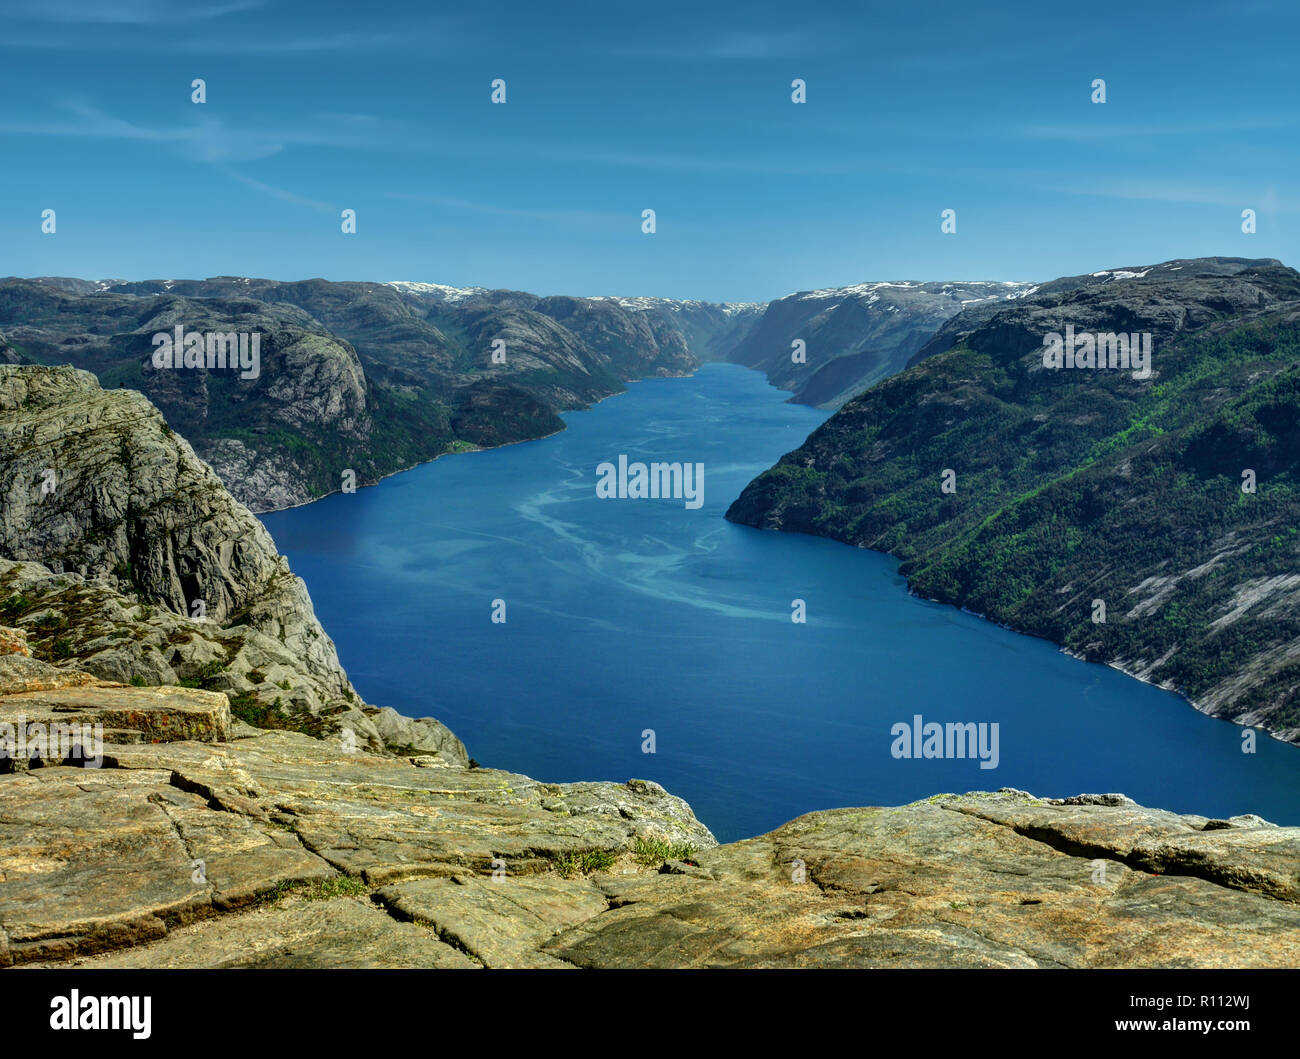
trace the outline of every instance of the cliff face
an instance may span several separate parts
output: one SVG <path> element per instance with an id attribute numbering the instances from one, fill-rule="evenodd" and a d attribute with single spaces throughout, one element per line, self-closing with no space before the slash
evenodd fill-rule
<path id="1" fill-rule="evenodd" d="M 133 589 L 143 602 L 190 616 L 199 602 L 206 617 L 217 624 L 249 624 L 280 641 L 337 697 L 348 689 L 332 643 L 315 619 L 305 585 L 291 573 L 263 526 L 224 489 L 219 479 L 169 427 L 150 402 L 134 390 L 104 391 L 89 372 L 20 366 L 0 368 L 0 481 L 4 490 L 0 514 L 0 553 L 9 559 L 39 562 L 55 571 L 87 574 L 112 572 L 121 586 Z"/>
<path id="2" fill-rule="evenodd" d="M 863 390 L 898 371 L 949 320 L 966 309 L 1004 306 L 1032 289 L 1029 284 L 988 282 L 898 282 L 869 283 L 794 294 L 768 304 L 760 319 L 728 355 L 727 359 L 764 371 L 774 385 L 794 391 L 796 402 L 835 408 Z M 802 340 L 806 359 L 802 363 L 792 359 L 793 341 Z"/>
<path id="3" fill-rule="evenodd" d="M 1187 696 L 1205 712 L 1300 741 L 1300 623 L 1296 616 L 1300 507 L 1300 274 L 1272 262 L 1209 258 L 1061 280 L 948 336 L 953 344 L 857 397 L 743 491 L 726 516 L 744 524 L 816 534 L 897 555 L 913 591 L 1050 639 L 1091 660 L 1107 662 Z M 1150 371 L 1048 368 L 1043 362 L 1047 335 L 1075 332 L 1148 334 L 1152 345 Z"/>
<path id="4" fill-rule="evenodd" d="M 232 694 L 248 717 L 328 731 L 345 715 L 364 741 L 381 747 L 387 740 L 349 684 L 332 641 L 316 619 L 306 587 L 292 572 L 262 524 L 227 492 L 220 481 L 139 392 L 102 389 L 90 372 L 35 366 L 0 366 L 0 620 L 29 629 L 37 653 L 49 661 L 77 662 L 108 679 L 168 685 L 186 680 Z M 399 746 L 414 742 L 465 757 L 458 741 L 431 728 L 428 732 L 392 732 Z"/>

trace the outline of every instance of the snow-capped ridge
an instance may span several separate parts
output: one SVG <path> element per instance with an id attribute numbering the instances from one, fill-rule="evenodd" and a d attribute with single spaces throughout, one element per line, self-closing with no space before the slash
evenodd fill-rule
<path id="1" fill-rule="evenodd" d="M 401 292 L 437 296 L 450 304 L 488 293 L 488 289 L 480 287 L 460 288 L 442 284 L 413 281 L 385 281 L 383 285 L 391 287 Z"/>

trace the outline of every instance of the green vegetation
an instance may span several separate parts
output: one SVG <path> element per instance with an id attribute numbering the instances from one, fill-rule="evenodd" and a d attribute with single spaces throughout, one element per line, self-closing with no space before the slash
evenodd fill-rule
<path id="1" fill-rule="evenodd" d="M 1295 272 L 1273 267 L 1257 269 L 1251 281 L 1289 308 L 1232 315 L 1221 306 L 1231 299 L 1213 286 L 1192 309 L 1217 323 L 1156 342 L 1151 381 L 1120 371 L 1044 371 L 1034 362 L 1043 327 L 1016 323 L 1014 309 L 947 352 L 923 361 L 846 404 L 798 449 L 748 486 L 727 517 L 755 525 L 778 525 L 892 553 L 916 594 L 964 607 L 1017 629 L 1050 639 L 1091 660 L 1155 663 L 1149 678 L 1170 683 L 1194 699 L 1229 689 L 1231 715 L 1262 707 L 1272 729 L 1300 726 L 1300 664 L 1289 657 L 1288 646 L 1300 641 L 1300 594 L 1287 581 L 1300 567 L 1300 330 L 1293 308 L 1300 296 Z M 956 471 L 956 492 L 940 492 L 942 470 Z M 1104 601 L 1107 620 L 1094 623 L 1093 600 Z M 1257 606 L 1241 606 L 1242 594 L 1264 593 Z M 1120 311 L 1141 314 L 1141 301 Z"/>
<path id="2" fill-rule="evenodd" d="M 0 619 L 11 624 L 35 607 L 38 602 L 22 593 L 16 593 L 9 596 L 0 603 Z"/>
<path id="3" fill-rule="evenodd" d="M 362 896 L 369 893 L 369 887 L 359 879 L 343 875 L 338 875 L 319 881 L 304 891 L 303 896 L 308 900 L 326 900 L 348 896 Z"/>
<path id="4" fill-rule="evenodd" d="M 311 882 L 303 881 L 282 881 L 272 888 L 260 894 L 253 903 L 256 908 L 276 905 L 291 896 L 299 896 L 307 901 L 328 900 L 344 897 L 363 896 L 370 893 L 370 888 L 360 880 L 349 876 L 339 875 Z"/>
<path id="5" fill-rule="evenodd" d="M 36 632 L 43 635 L 54 633 L 67 627 L 67 619 L 61 614 L 49 611 L 37 618 L 33 625 Z"/>
<path id="6" fill-rule="evenodd" d="M 694 844 L 689 842 L 673 843 L 663 839 L 638 837 L 635 841 L 633 852 L 636 861 L 646 867 L 657 867 L 668 861 L 689 859 L 696 851 Z"/>
<path id="7" fill-rule="evenodd" d="M 615 854 L 606 850 L 589 850 L 569 853 L 558 859 L 555 864 L 556 871 L 562 876 L 567 878 L 579 874 L 587 874 L 598 871 L 607 871 L 614 863 L 616 859 Z"/>
<path id="8" fill-rule="evenodd" d="M 219 683 L 217 678 L 226 671 L 226 666 L 215 660 L 211 660 L 203 665 L 196 676 L 185 678 L 179 681 L 179 686 L 186 688 L 201 688 L 207 690 L 219 690 Z"/>
<path id="9" fill-rule="evenodd" d="M 278 696 L 270 705 L 266 703 L 254 692 L 227 693 L 233 717 L 257 728 L 299 732 L 322 739 L 328 732 L 328 721 L 323 717 L 314 715 L 302 708 L 286 712 Z"/>

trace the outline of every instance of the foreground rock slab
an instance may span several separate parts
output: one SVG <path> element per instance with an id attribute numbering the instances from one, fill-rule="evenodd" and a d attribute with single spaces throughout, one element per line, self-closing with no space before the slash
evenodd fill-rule
<path id="1" fill-rule="evenodd" d="M 454 939 L 457 946 L 488 967 L 515 968 L 562 968 L 570 965 L 538 951 L 541 945 L 564 930 L 607 911 L 608 901 L 603 892 L 590 881 L 541 876 L 512 879 L 502 875 L 495 877 L 458 876 L 448 879 L 420 880 L 383 889 L 375 895 L 377 900 L 396 914 L 430 924 L 442 936 Z"/>
<path id="2" fill-rule="evenodd" d="M 1133 806 L 1059 806 L 1021 792 L 946 797 L 896 808 L 834 810 L 806 815 L 765 836 L 703 851 L 689 874 L 619 880 L 606 886 L 612 909 L 554 938 L 542 951 L 580 966 L 954 967 L 1300 967 L 1300 904 L 1274 896 L 1280 889 L 1257 860 L 1300 862 L 1300 829 L 1257 824 L 1201 831 L 1204 820 Z M 1135 843 L 1171 827 L 1200 854 L 1162 861 L 1174 874 L 1157 874 L 1129 865 Z M 1091 841 L 1069 853 L 1057 847 L 1086 821 Z M 1021 832 L 1027 818 L 1038 838 Z"/>
<path id="3" fill-rule="evenodd" d="M 230 719 L 225 695 L 193 689 L 128 687 L 17 655 L 0 656 L 0 718 L 100 719 L 108 736 L 96 768 L 34 758 L 0 773 L 0 964 L 199 967 L 1300 967 L 1300 828 L 1278 827 L 1251 815 L 1223 821 L 1145 808 L 1118 794 L 1046 800 L 1018 791 L 945 795 L 901 807 L 833 810 L 806 815 L 764 836 L 719 846 L 686 803 L 652 782 L 548 784 L 506 771 L 461 765 L 412 741 L 408 755 L 367 752 L 345 738 L 252 728 Z"/>
<path id="4" fill-rule="evenodd" d="M 183 740 L 224 741 L 231 731 L 231 716 L 227 696 L 218 693 L 172 687 L 133 687 L 90 678 L 87 674 L 64 670 L 27 657 L 0 655 L 0 686 L 9 692 L 0 696 L 0 740 L 7 736 L 16 740 L 8 755 L 13 758 L 20 736 L 31 752 L 20 765 L 34 757 L 51 760 L 50 743 L 36 743 L 36 731 L 47 741 L 55 726 L 76 727 L 79 735 L 86 726 L 99 732 L 101 741 L 126 742 L 149 742 Z"/>
<path id="5" fill-rule="evenodd" d="M 107 954 L 83 961 L 83 965 L 101 968 L 315 968 L 478 969 L 481 964 L 440 940 L 429 928 L 397 920 L 362 898 L 313 899 L 289 898 L 282 906 L 259 908 L 225 917 L 218 927 L 209 921 L 176 929 L 158 943 Z M 37 966 L 60 966 L 51 962 Z"/>
<path id="6" fill-rule="evenodd" d="M 0 657 L 0 720 L 83 719 L 103 723 L 106 738 L 97 767 L 75 767 L 37 756 L 0 771 L 0 964 L 65 961 L 161 944 L 157 960 L 176 966 L 402 966 L 559 965 L 535 951 L 543 941 L 606 906 L 592 885 L 557 875 L 580 856 L 627 859 L 639 840 L 707 848 L 716 842 L 684 802 L 650 782 L 546 784 L 509 772 L 460 766 L 416 746 L 409 758 L 365 752 L 349 741 L 232 724 L 225 695 L 192 689 L 126 687 L 20 656 Z M 451 888 L 377 894 L 378 888 L 420 879 L 445 881 Z M 515 887 L 484 891 L 475 884 L 477 874 L 520 880 Z M 258 930 L 279 941 L 253 944 Z"/>

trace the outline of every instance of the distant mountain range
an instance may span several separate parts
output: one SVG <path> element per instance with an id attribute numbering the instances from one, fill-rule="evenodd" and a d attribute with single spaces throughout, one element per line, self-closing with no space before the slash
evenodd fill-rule
<path id="1" fill-rule="evenodd" d="M 868 387 L 902 369 L 944 323 L 977 305 L 992 311 L 1035 290 L 1031 284 L 990 282 L 898 282 L 871 283 L 794 294 L 769 304 L 761 318 L 725 358 L 764 371 L 774 385 L 794 391 L 796 402 L 834 408 Z M 792 359 L 792 344 L 798 339 L 805 344 L 806 364 Z"/>
<path id="2" fill-rule="evenodd" d="M 799 447 L 748 486 L 726 514 L 732 521 L 823 536 L 897 555 L 914 593 L 960 606 L 1187 695 L 1203 711 L 1300 742 L 1300 274 L 1272 259 L 1205 258 L 1064 278 L 1001 304 L 978 303 L 949 320 L 916 354 L 910 367 L 851 400 Z M 1153 347 L 1150 377 L 1127 370 L 1045 367 L 1044 350 L 1069 327 L 1077 334 L 1149 334 Z"/>
<path id="3" fill-rule="evenodd" d="M 521 292 L 460 290 L 430 284 L 295 282 L 222 277 L 199 281 L 97 282 L 58 278 L 0 280 L 0 359 L 12 363 L 69 364 L 94 372 L 103 385 L 143 391 L 243 502 L 258 511 L 297 505 L 339 489 L 348 469 L 360 486 L 444 453 L 538 438 L 564 428 L 558 414 L 621 392 L 633 378 L 688 374 L 704 359 L 727 349 L 760 312 L 759 306 L 723 306 L 644 299 L 631 306 L 614 299 L 542 298 Z M 230 371 L 156 370 L 151 336 L 179 326 L 187 332 L 260 333 L 260 374 L 251 380 Z"/>
<path id="4" fill-rule="evenodd" d="M 560 415 L 622 391 L 632 379 L 688 374 L 705 361 L 731 361 L 762 369 L 774 384 L 794 391 L 793 401 L 832 406 L 899 369 L 943 323 L 966 308 L 1022 296 L 1027 285 L 990 283 L 879 283 L 801 293 L 770 303 L 714 303 L 643 297 L 564 297 L 413 282 L 281 282 L 243 277 L 135 282 L 51 277 L 0 279 L 0 363 L 70 364 L 93 372 L 104 385 L 143 391 L 241 500 L 258 512 L 297 505 L 339 489 L 348 470 L 360 486 L 442 454 L 542 437 L 564 428 Z M 186 332 L 260 333 L 260 374 L 251 381 L 230 372 L 158 370 L 152 365 L 153 335 L 181 326 Z M 791 343 L 798 337 L 806 346 L 806 362 L 796 364 Z"/>

